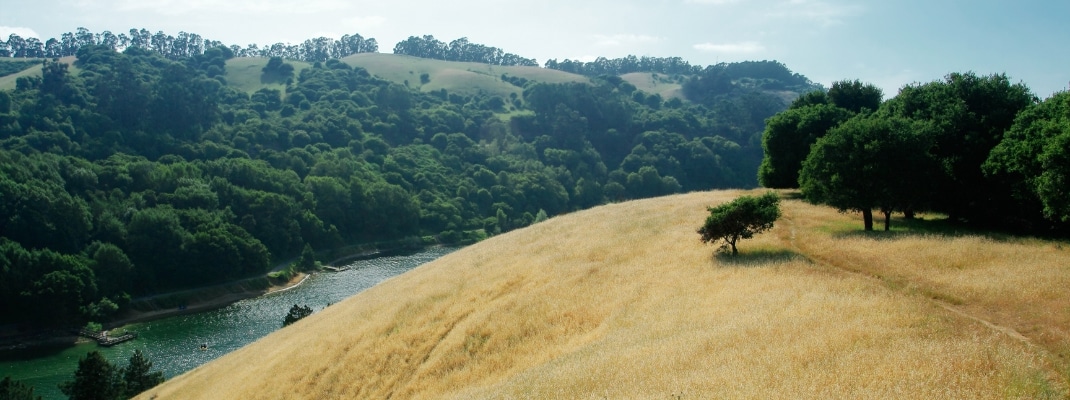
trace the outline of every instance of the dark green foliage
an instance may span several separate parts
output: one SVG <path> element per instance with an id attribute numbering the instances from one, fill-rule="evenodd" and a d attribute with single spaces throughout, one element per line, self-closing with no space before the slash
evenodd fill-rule
<path id="1" fill-rule="evenodd" d="M 276 56 L 270 58 L 266 66 L 262 68 L 262 74 L 260 78 L 261 82 L 268 83 L 286 83 L 294 77 L 294 65 L 284 62 L 281 57 Z"/>
<path id="2" fill-rule="evenodd" d="M 1012 84 L 1006 75 L 979 76 L 973 73 L 952 73 L 943 80 L 907 86 L 901 89 L 899 95 L 885 103 L 885 107 L 890 114 L 930 123 L 928 156 L 940 162 L 940 168 L 923 175 L 935 190 L 931 194 L 929 207 L 933 210 L 945 213 L 953 220 L 989 225 L 1003 225 L 1015 216 L 1016 201 L 1012 196 L 1011 182 L 986 179 L 981 166 L 989 157 L 990 152 L 1002 140 L 1004 132 L 1011 126 L 1019 112 L 1034 104 L 1036 99 L 1024 84 Z"/>
<path id="3" fill-rule="evenodd" d="M 14 33 L 5 40 L 0 37 L 0 57 L 33 58 L 55 58 L 75 55 L 83 48 L 97 46 L 113 51 L 125 46 L 125 52 L 133 54 L 146 54 L 151 52 L 171 60 L 190 60 L 190 66 L 205 72 L 210 77 L 221 75 L 223 67 L 219 61 L 237 57 L 280 57 L 311 62 L 318 62 L 345 57 L 353 54 L 378 52 L 378 42 L 373 38 L 365 38 L 358 34 L 344 35 L 338 39 L 322 37 L 306 40 L 297 44 L 277 43 L 260 48 L 257 44 L 250 44 L 245 48 L 235 45 L 226 46 L 221 42 L 204 38 L 194 33 L 179 32 L 175 37 L 159 31 L 154 34 L 146 29 L 130 29 L 128 33 L 114 34 L 108 30 L 95 34 L 84 28 L 78 28 L 76 33 L 63 33 L 60 40 L 53 38 L 42 41 L 35 38 L 25 40 Z M 17 71 L 4 72 L 3 65 L 8 64 L 19 65 L 21 61 L 0 63 L 0 77 Z M 26 61 L 33 64 L 39 61 Z"/>
<path id="4" fill-rule="evenodd" d="M 883 91 L 879 88 L 872 84 L 865 84 L 858 80 L 843 80 L 834 82 L 828 92 L 828 97 L 831 103 L 840 108 L 856 113 L 862 112 L 863 110 L 876 111 L 883 101 Z"/>
<path id="5" fill-rule="evenodd" d="M 93 351 L 78 361 L 78 366 L 72 381 L 66 381 L 59 385 L 61 391 L 72 400 L 112 400 L 121 398 L 125 393 L 125 389 L 121 370 L 106 360 L 100 352 Z"/>
<path id="6" fill-rule="evenodd" d="M 294 304 L 289 311 L 285 317 L 282 326 L 284 327 L 294 323 L 301 319 L 305 318 L 313 313 L 312 309 L 306 305 L 304 306 L 299 306 L 296 304 Z"/>
<path id="7" fill-rule="evenodd" d="M 1060 92 L 1040 103 L 1030 107 L 1020 113 L 1012 126 L 1005 134 L 1002 141 L 994 148 L 984 166 L 986 175 L 1001 181 L 1010 182 L 1014 196 L 1028 213 L 1030 206 L 1036 209 L 1038 201 L 1046 219 L 1063 222 L 1070 222 L 1070 198 L 1065 191 L 1070 185 L 1070 92 Z"/>
<path id="8" fill-rule="evenodd" d="M 852 210 L 863 212 L 865 230 L 873 230 L 872 210 L 878 208 L 885 213 L 885 230 L 889 229 L 890 212 L 917 210 L 930 189 L 918 177 L 936 166 L 926 156 L 927 143 L 923 125 L 902 119 L 870 114 L 856 116 L 833 129 L 815 143 L 809 155 L 802 164 L 799 180 L 803 195 L 811 202 L 828 204 L 842 211 Z"/>
<path id="9" fill-rule="evenodd" d="M 20 381 L 13 380 L 9 377 L 4 377 L 0 382 L 0 399 L 11 400 L 40 400 L 42 397 L 34 395 L 34 387 L 28 385 Z"/>
<path id="10" fill-rule="evenodd" d="M 0 77 L 9 75 L 20 72 L 24 70 L 40 64 L 40 61 L 35 60 L 17 61 L 9 61 L 5 60 L 4 62 L 0 62 Z"/>
<path id="11" fill-rule="evenodd" d="M 768 192 L 760 196 L 742 196 L 728 203 L 722 204 L 716 207 L 707 207 L 710 213 L 703 226 L 698 229 L 702 243 L 715 243 L 724 241 L 719 250 L 727 252 L 730 247 L 732 255 L 738 255 L 736 244 L 740 239 L 751 239 L 755 235 L 771 229 L 781 214 L 779 207 L 779 198 L 775 192 Z"/>
<path id="12" fill-rule="evenodd" d="M 819 103 L 790 109 L 768 118 L 762 140 L 765 156 L 759 168 L 758 179 L 762 186 L 772 188 L 797 188 L 799 184 L 799 171 L 803 161 L 810 152 L 810 146 L 830 130 L 850 117 L 850 112 L 842 108 L 827 104 Z M 805 104 L 805 102 L 796 102 L 796 104 Z"/>
<path id="13" fill-rule="evenodd" d="M 495 65 L 512 66 L 538 66 L 537 60 L 524 58 L 515 54 L 505 52 L 497 48 L 469 42 L 467 38 L 459 38 L 447 44 L 434 38 L 430 35 L 425 35 L 421 37 L 412 36 L 396 44 L 393 50 L 394 54 L 450 61 L 469 62 L 475 62 Z M 428 83 L 423 81 L 423 76 L 420 83 Z"/>
<path id="14" fill-rule="evenodd" d="M 315 258 L 315 254 L 310 245 L 306 243 L 299 260 L 296 265 L 298 270 L 303 271 L 309 271 L 315 269 L 317 265 Z"/>
<path id="15" fill-rule="evenodd" d="M 122 370 L 122 377 L 124 384 L 125 397 L 131 398 L 158 385 L 164 381 L 164 377 L 162 371 L 151 371 L 153 363 L 144 356 L 140 349 L 137 349 L 129 360 L 128 366 Z"/>
<path id="16" fill-rule="evenodd" d="M 110 363 L 99 351 L 92 351 L 79 361 L 73 380 L 64 382 L 59 385 L 61 391 L 71 399 L 90 399 L 111 400 L 131 398 L 165 381 L 161 371 L 151 371 L 152 364 L 138 348 L 131 357 L 126 367 L 120 367 Z"/>
<path id="17" fill-rule="evenodd" d="M 618 76 L 603 76 L 583 84 L 549 84 L 509 77 L 501 78 L 525 89 L 523 95 L 508 98 L 415 90 L 379 79 L 332 57 L 360 47 L 356 37 L 348 51 L 334 49 L 336 42 L 314 40 L 300 50 L 319 62 L 293 77 L 283 89 L 265 89 L 249 94 L 225 86 L 225 60 L 244 51 L 196 41 L 191 33 L 172 38 L 143 30 L 130 32 L 131 45 L 120 54 L 85 30 L 83 43 L 67 49 L 78 56 L 77 71 L 50 61 L 42 77 L 21 80 L 16 91 L 0 92 L 0 323 L 28 322 L 81 326 L 87 320 L 105 321 L 128 305 L 129 298 L 263 274 L 278 262 L 299 256 L 306 247 L 326 250 L 351 244 L 433 237 L 445 242 L 467 243 L 560 214 L 613 201 L 714 188 L 755 186 L 761 122 L 785 106 L 762 90 L 767 84 L 790 90 L 806 82 L 774 62 L 717 67 L 736 82 L 728 95 L 710 97 L 706 105 L 642 94 Z M 266 72 L 287 72 L 288 49 L 271 47 Z M 445 47 L 463 58 L 487 49 L 460 39 Z M 48 312 L 32 312 L 37 304 L 48 304 Z M 684 83 L 683 75 L 662 78 Z"/>

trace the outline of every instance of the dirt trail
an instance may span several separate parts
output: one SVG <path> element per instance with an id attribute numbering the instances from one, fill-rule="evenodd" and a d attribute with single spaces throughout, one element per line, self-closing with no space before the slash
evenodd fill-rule
<path id="1" fill-rule="evenodd" d="M 969 313 L 952 304 L 937 298 L 926 296 L 929 301 L 938 306 L 957 315 L 980 323 L 988 328 L 1006 335 L 1030 347 L 1042 350 L 1046 353 L 1051 354 L 1049 351 L 1013 328 L 1001 325 Z M 785 212 L 784 219 L 790 227 L 789 232 L 789 242 L 792 249 L 814 263 L 838 272 L 882 282 L 887 283 L 885 278 L 839 266 L 826 260 L 815 258 L 805 252 L 798 246 L 795 223 L 793 218 Z"/>

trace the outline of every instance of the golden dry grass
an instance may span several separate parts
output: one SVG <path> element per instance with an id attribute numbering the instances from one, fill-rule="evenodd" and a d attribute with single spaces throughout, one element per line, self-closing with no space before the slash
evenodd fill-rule
<path id="1" fill-rule="evenodd" d="M 1067 387 L 1062 367 L 1045 345 L 1025 340 L 971 316 L 973 302 L 992 301 L 994 310 L 1008 304 L 985 297 L 1006 295 L 1000 285 L 1046 285 L 1050 275 L 1036 275 L 1001 284 L 998 277 L 911 272 L 921 264 L 957 261 L 945 251 L 932 250 L 928 259 L 918 249 L 897 253 L 892 248 L 869 254 L 876 240 L 848 235 L 827 227 L 849 217 L 791 200 L 783 204 L 785 216 L 773 231 L 742 243 L 740 258 L 713 255 L 714 247 L 701 245 L 695 232 L 706 214 L 705 207 L 731 200 L 742 192 L 720 190 L 610 205 L 563 216 L 470 246 L 379 285 L 143 394 L 163 399 L 230 398 L 259 399 L 322 398 L 1008 398 L 1066 397 Z M 946 287 L 962 288 L 947 295 L 962 297 L 954 307 L 930 298 Z M 879 243 L 916 240 L 915 247 L 946 246 L 941 240 L 905 236 Z M 1048 243 L 987 243 L 980 239 L 966 245 L 1050 248 Z M 887 257 L 888 272 L 850 266 Z M 1067 261 L 1068 252 L 1053 248 L 1051 257 Z M 1058 325 L 1060 320 L 1040 320 L 1036 323 Z"/>

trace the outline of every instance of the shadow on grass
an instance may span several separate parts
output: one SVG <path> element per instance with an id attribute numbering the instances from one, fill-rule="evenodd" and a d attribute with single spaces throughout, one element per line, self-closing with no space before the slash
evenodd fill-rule
<path id="1" fill-rule="evenodd" d="M 807 257 L 797 252 L 785 249 L 759 249 L 749 251 L 741 250 L 739 254 L 735 255 L 718 251 L 711 258 L 712 263 L 716 266 L 735 267 L 761 267 L 776 264 L 788 263 L 797 260 L 809 262 Z"/>
<path id="2" fill-rule="evenodd" d="M 892 217 L 891 230 L 885 232 L 883 220 L 875 217 L 873 231 L 866 231 L 862 229 L 862 221 L 858 220 L 858 229 L 833 233 L 832 236 L 839 239 L 856 238 L 885 241 L 923 237 L 933 237 L 956 238 L 968 236 L 982 236 L 995 241 L 1001 242 L 1026 236 L 1008 232 L 974 227 L 945 219 L 935 218 L 923 219 L 919 218 L 909 219 Z"/>

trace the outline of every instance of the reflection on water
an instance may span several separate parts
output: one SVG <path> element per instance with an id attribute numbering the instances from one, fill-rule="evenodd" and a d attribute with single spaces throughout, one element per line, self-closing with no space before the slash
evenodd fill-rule
<path id="1" fill-rule="evenodd" d="M 349 270 L 335 273 L 317 273 L 296 288 L 238 302 L 224 308 L 197 314 L 178 316 L 131 325 L 127 329 L 138 331 L 140 335 L 137 339 L 110 348 L 100 347 L 93 343 L 50 349 L 41 349 L 0 355 L 0 377 L 8 376 L 34 386 L 36 394 L 46 399 L 65 398 L 56 387 L 60 382 L 71 379 L 79 358 L 91 351 L 98 350 L 114 363 L 125 366 L 135 349 L 141 349 L 154 364 L 154 370 L 162 370 L 167 378 L 173 377 L 250 343 L 281 327 L 283 319 L 293 304 L 306 305 L 317 311 L 362 291 L 382 281 L 449 253 L 455 249 L 439 247 L 404 255 L 383 257 L 353 262 Z M 202 344 L 207 344 L 207 349 L 201 350 Z"/>

